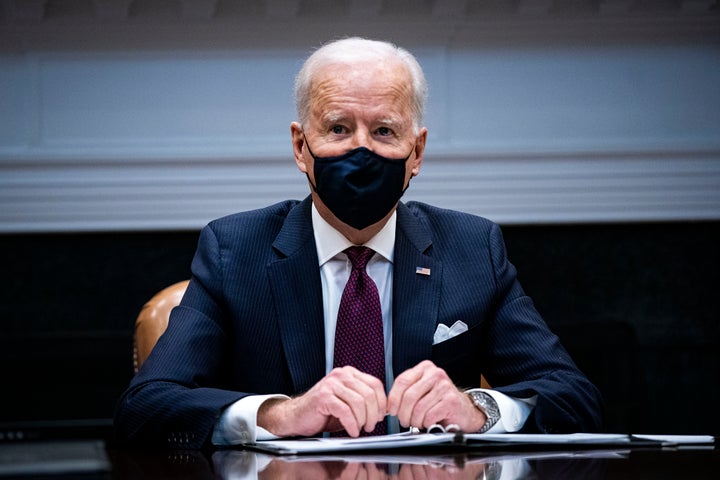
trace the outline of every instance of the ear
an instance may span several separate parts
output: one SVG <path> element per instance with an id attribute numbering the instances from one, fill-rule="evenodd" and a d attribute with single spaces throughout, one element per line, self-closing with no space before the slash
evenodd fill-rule
<path id="1" fill-rule="evenodd" d="M 411 162 L 411 173 L 413 177 L 417 176 L 419 173 L 423 158 L 426 144 L 427 136 L 427 128 L 423 127 L 417 137 L 414 151 L 415 155 Z"/>
<path id="2" fill-rule="evenodd" d="M 308 172 L 308 166 L 303 152 L 303 148 L 305 145 L 305 139 L 302 127 L 299 122 L 291 122 L 291 138 L 294 156 L 296 164 L 301 172 L 306 173 Z"/>

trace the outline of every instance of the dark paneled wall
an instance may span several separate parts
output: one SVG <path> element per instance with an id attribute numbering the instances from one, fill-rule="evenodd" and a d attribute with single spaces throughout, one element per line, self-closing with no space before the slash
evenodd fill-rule
<path id="1" fill-rule="evenodd" d="M 720 222 L 709 223 L 685 223 L 522 227 L 505 228 L 508 251 L 519 272 L 519 278 L 547 321 L 560 336 L 580 367 L 601 389 L 608 403 L 608 429 L 633 432 L 720 433 L 720 415 L 716 406 L 720 398 L 720 315 L 714 300 L 720 281 Z"/>
<path id="2" fill-rule="evenodd" d="M 4 285 L 0 292 L 0 378 L 11 385 L 0 398 L 0 420 L 99 418 L 111 418 L 115 402 L 132 375 L 132 336 L 135 319 L 145 301 L 155 292 L 171 283 L 190 277 L 190 264 L 197 240 L 197 232 L 177 233 L 136 233 L 21 235 L 0 236 L 0 259 L 4 273 Z"/>
<path id="3" fill-rule="evenodd" d="M 613 431 L 720 434 L 720 416 L 717 409 L 720 372 L 720 324 L 714 299 L 720 280 L 719 267 L 720 222 L 539 226 L 509 226 L 504 228 L 510 258 L 519 270 L 520 280 L 552 328 L 559 334 L 581 368 L 601 388 L 608 404 L 608 429 Z M 165 233 L 36 234 L 0 236 L 0 259 L 4 280 L 0 295 L 0 376 L 3 393 L 0 397 L 0 421 L 111 418 L 115 401 L 131 377 L 131 339 L 134 320 L 144 301 L 164 286 L 187 277 L 198 232 Z"/>

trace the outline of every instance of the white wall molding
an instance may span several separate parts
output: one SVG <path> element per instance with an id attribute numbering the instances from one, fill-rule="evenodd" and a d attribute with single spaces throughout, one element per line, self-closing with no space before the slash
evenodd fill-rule
<path id="1" fill-rule="evenodd" d="M 590 155 L 526 155 L 473 158 L 465 156 L 443 158 L 433 155 L 426 158 L 421 174 L 414 180 L 404 200 L 417 200 L 488 217 L 503 224 L 701 220 L 720 220 L 720 151 L 711 152 L 639 153 L 620 152 Z M 198 229 L 213 218 L 238 211 L 259 208 L 286 198 L 303 198 L 309 191 L 305 179 L 289 156 L 282 158 L 235 161 L 226 158 L 197 161 L 109 161 L 3 165 L 0 180 L 0 232 L 105 231 Z"/>

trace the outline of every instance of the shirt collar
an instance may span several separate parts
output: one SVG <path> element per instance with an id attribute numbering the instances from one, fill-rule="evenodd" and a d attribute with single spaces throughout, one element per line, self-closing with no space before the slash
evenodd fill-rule
<path id="1" fill-rule="evenodd" d="M 321 266 L 347 248 L 354 245 L 348 239 L 335 229 L 326 221 L 321 216 L 313 203 L 312 208 L 312 223 L 320 267 Z M 394 211 L 391 217 L 382 229 L 364 245 L 370 248 L 382 256 L 388 261 L 392 263 L 394 259 L 394 249 L 397 213 Z"/>

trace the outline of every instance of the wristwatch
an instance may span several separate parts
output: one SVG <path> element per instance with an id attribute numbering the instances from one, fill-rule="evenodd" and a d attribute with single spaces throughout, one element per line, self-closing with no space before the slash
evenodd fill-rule
<path id="1" fill-rule="evenodd" d="M 486 415 L 486 421 L 482 428 L 477 433 L 484 433 L 489 430 L 500 420 L 501 416 L 497 403 L 493 397 L 487 393 L 480 391 L 471 391 L 467 393 L 470 397 L 474 405 Z"/>

